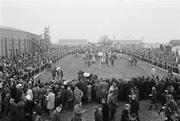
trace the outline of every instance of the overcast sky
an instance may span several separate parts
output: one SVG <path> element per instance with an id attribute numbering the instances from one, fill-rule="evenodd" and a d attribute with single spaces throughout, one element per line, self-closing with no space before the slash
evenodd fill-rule
<path id="1" fill-rule="evenodd" d="M 145 42 L 167 42 L 172 39 L 180 39 L 180 0 L 0 0 L 0 24 L 4 26 L 14 27 L 20 29 L 28 31 L 36 34 L 40 34 L 43 32 L 44 26 L 49 25 L 50 29 L 51 41 L 56 42 L 60 38 L 88 39 L 88 41 L 97 41 L 98 38 L 103 35 L 108 35 L 111 39 L 114 35 L 118 39 L 141 39 L 143 35 L 143 37 Z"/>

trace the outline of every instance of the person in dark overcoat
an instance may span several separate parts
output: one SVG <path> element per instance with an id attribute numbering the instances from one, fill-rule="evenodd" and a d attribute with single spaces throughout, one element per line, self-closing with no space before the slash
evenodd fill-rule
<path id="1" fill-rule="evenodd" d="M 30 95 L 27 95 L 26 97 L 25 110 L 25 121 L 32 121 L 33 115 L 34 104 Z"/>
<path id="2" fill-rule="evenodd" d="M 104 121 L 102 119 L 102 115 L 98 107 L 96 106 L 94 107 L 95 111 L 94 113 L 95 121 Z"/>
<path id="3" fill-rule="evenodd" d="M 106 98 L 103 98 L 102 101 L 102 120 L 105 121 L 109 121 L 109 108 L 107 103 Z"/>
<path id="4" fill-rule="evenodd" d="M 118 105 L 117 99 L 116 95 L 114 91 L 110 91 L 110 92 L 107 99 L 107 103 L 109 107 L 110 119 L 110 121 L 114 119 L 114 116 L 116 112 Z"/>
<path id="5" fill-rule="evenodd" d="M 137 100 L 136 99 L 136 95 L 133 95 L 132 97 L 132 101 L 130 103 L 131 108 L 130 109 L 130 114 L 133 115 L 131 114 L 136 114 L 137 118 L 137 121 L 141 121 L 139 119 L 138 110 L 139 112 L 139 104 Z"/>
<path id="6" fill-rule="evenodd" d="M 63 111 L 66 107 L 67 95 L 67 91 L 64 86 L 61 86 L 61 95 L 60 100 L 61 98 L 61 104 L 63 105 L 62 109 Z"/>
<path id="7" fill-rule="evenodd" d="M 15 102 L 14 103 L 14 99 L 10 99 L 10 108 L 9 109 L 10 121 L 17 121 L 17 106 Z"/>
<path id="8" fill-rule="evenodd" d="M 17 107 L 18 113 L 17 112 L 18 117 L 18 121 L 24 121 L 25 119 L 24 120 L 25 112 L 25 104 L 22 98 L 19 99 L 21 100 L 17 103 Z"/>
<path id="9" fill-rule="evenodd" d="M 154 104 L 156 108 L 156 110 L 158 110 L 157 101 L 157 92 L 155 87 L 152 87 L 152 90 L 150 95 L 151 99 L 151 103 L 149 109 L 150 111 L 152 107 Z"/>
<path id="10" fill-rule="evenodd" d="M 16 97 L 17 89 L 15 83 L 13 83 L 14 84 L 10 87 L 11 95 L 11 99 L 12 97 L 17 104 L 17 98 L 16 100 L 17 95 Z"/>
<path id="11" fill-rule="evenodd" d="M 125 104 L 124 108 L 121 115 L 121 121 L 129 121 L 130 119 L 130 105 L 129 104 Z"/>
<path id="12" fill-rule="evenodd" d="M 53 112 L 52 117 L 52 121 L 62 121 L 61 111 L 62 109 L 62 105 L 61 105 L 57 107 L 56 108 Z"/>
<path id="13" fill-rule="evenodd" d="M 69 87 L 67 87 L 67 104 L 66 104 L 68 109 L 71 110 L 73 107 L 73 92 L 71 88 Z"/>

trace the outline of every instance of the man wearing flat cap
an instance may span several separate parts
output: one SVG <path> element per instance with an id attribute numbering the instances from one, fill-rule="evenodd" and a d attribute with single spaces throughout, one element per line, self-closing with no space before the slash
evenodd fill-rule
<path id="1" fill-rule="evenodd" d="M 129 121 L 130 119 L 130 105 L 129 104 L 125 104 L 124 108 L 121 115 L 121 121 Z"/>

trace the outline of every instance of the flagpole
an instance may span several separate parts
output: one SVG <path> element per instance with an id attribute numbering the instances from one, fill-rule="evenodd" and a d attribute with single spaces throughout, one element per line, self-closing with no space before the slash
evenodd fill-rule
<path id="1" fill-rule="evenodd" d="M 102 56 L 100 56 L 100 70 L 101 68 Z"/>

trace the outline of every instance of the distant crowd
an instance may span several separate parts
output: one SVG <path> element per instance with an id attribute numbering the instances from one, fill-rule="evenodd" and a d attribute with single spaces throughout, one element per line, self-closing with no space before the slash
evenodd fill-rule
<path id="1" fill-rule="evenodd" d="M 148 59 L 152 59 L 152 60 L 165 65 L 176 67 L 178 67 L 178 64 L 180 64 L 180 59 L 177 53 L 176 53 L 172 51 L 169 52 L 163 51 L 159 48 L 154 49 L 144 48 L 143 47 L 139 48 L 130 48 L 128 47 L 123 49 L 125 50 L 123 51 L 127 51 L 137 55 L 139 55 Z"/>
<path id="2" fill-rule="evenodd" d="M 65 48 L 60 48 L 62 49 L 53 49 L 46 52 L 35 52 L 31 54 L 24 54 L 17 56 L 5 58 L 1 58 L 0 61 L 0 79 L 5 80 L 13 78 L 21 78 L 22 75 L 34 70 L 44 65 L 51 64 L 52 64 L 53 59 L 57 59 L 55 58 L 62 56 L 63 54 L 68 52 L 69 51 Z"/>

